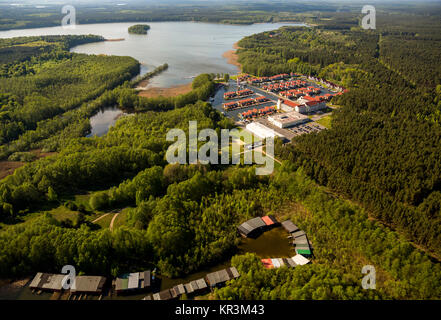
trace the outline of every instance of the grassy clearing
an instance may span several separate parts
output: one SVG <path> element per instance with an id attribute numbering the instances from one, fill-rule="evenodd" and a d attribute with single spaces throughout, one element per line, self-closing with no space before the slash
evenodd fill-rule
<path id="1" fill-rule="evenodd" d="M 332 127 L 332 115 L 328 115 L 328 116 L 323 117 L 320 119 L 316 121 L 316 122 L 325 127 L 329 129 Z"/>
<path id="2" fill-rule="evenodd" d="M 132 208 L 128 207 L 126 208 L 125 208 L 120 212 L 118 216 L 115 220 L 113 226 L 113 230 L 126 224 L 126 218 L 127 220 L 128 211 Z M 105 219 L 104 217 L 103 219 Z"/>
<path id="3" fill-rule="evenodd" d="M 80 213 L 76 211 L 72 211 L 62 205 L 48 212 L 58 221 L 62 221 L 68 219 L 74 221 L 77 216 Z"/>

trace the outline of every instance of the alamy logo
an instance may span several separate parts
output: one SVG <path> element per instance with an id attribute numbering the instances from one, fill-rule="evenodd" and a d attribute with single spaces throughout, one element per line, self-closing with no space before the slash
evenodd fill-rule
<path id="1" fill-rule="evenodd" d="M 76 10 L 74 6 L 70 5 L 66 5 L 62 7 L 62 14 L 65 14 L 61 22 L 62 27 L 65 28 L 71 29 L 75 29 L 76 25 Z"/>
<path id="2" fill-rule="evenodd" d="M 67 274 L 63 279 L 62 281 L 62 285 L 63 289 L 67 290 L 72 289 L 76 290 L 76 270 L 74 266 L 70 265 L 64 265 L 61 272 L 63 274 Z"/>
<path id="3" fill-rule="evenodd" d="M 370 265 L 364 265 L 362 269 L 362 273 L 367 275 L 363 276 L 362 283 L 362 288 L 366 290 L 370 289 L 372 290 L 376 289 L 376 271 L 374 266 Z"/>
<path id="4" fill-rule="evenodd" d="M 186 133 L 180 129 L 172 129 L 167 133 L 166 140 L 174 143 L 169 146 L 166 155 L 166 160 L 171 164 L 197 164 L 198 162 L 204 164 L 219 164 L 219 154 L 221 164 L 239 164 L 242 156 L 244 157 L 244 164 L 256 164 L 265 166 L 256 168 L 256 175 L 263 175 L 272 174 L 274 167 L 274 135 L 266 138 L 264 142 L 253 143 L 251 135 L 247 135 L 243 132 L 236 129 L 224 129 L 220 130 L 220 145 L 217 130 L 209 129 L 200 130 L 199 135 L 197 128 L 197 121 L 189 121 L 188 146 Z M 198 142 L 207 142 L 201 146 L 198 150 Z M 245 151 L 241 152 L 241 145 Z M 230 148 L 230 139 L 233 140 Z M 230 149 L 232 151 L 230 156 Z"/>
<path id="5" fill-rule="evenodd" d="M 366 14 L 362 19 L 361 24 L 362 28 L 366 30 L 371 29 L 376 29 L 376 10 L 374 6 L 370 5 L 364 5 L 362 9 L 362 14 Z"/>

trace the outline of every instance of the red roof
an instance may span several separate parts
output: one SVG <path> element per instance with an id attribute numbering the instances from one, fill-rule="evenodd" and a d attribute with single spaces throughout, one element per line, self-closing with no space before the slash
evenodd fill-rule
<path id="1" fill-rule="evenodd" d="M 275 268 L 274 267 L 272 263 L 272 260 L 270 259 L 261 259 L 261 260 L 263 264 L 264 268 L 269 269 Z"/>
<path id="2" fill-rule="evenodd" d="M 315 101 L 315 98 L 314 98 L 310 96 L 304 96 L 303 99 L 310 101 Z"/>
<path id="3" fill-rule="evenodd" d="M 270 217 L 266 216 L 262 217 L 262 219 L 265 223 L 267 226 L 275 224 L 274 223 L 274 222 Z"/>
<path id="4" fill-rule="evenodd" d="M 289 100 L 284 100 L 283 103 L 291 107 L 295 107 L 294 108 L 298 106 L 299 106 L 299 104 L 291 101 Z"/>

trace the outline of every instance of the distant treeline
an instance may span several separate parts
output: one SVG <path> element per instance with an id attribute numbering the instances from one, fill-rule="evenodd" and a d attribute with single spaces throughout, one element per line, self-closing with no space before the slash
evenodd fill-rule
<path id="1" fill-rule="evenodd" d="M 178 21 L 191 21 L 233 24 L 245 24 L 286 21 L 303 21 L 303 17 L 297 14 L 309 11 L 333 11 L 338 7 L 331 4 L 319 4 L 309 3 L 287 4 L 277 3 L 277 10 L 274 10 L 274 5 L 271 1 L 267 3 L 227 4 L 192 4 L 178 3 L 157 5 L 153 4 L 128 4 L 122 7 L 103 4 L 96 8 L 87 5 L 75 4 L 77 23 L 86 24 L 112 22 L 141 22 Z M 47 26 L 59 26 L 63 17 L 61 13 L 62 5 L 48 5 L 44 8 L 35 8 L 31 6 L 23 6 L 17 7 L 6 5 L 0 5 L 0 29 L 33 28 Z"/>
<path id="2" fill-rule="evenodd" d="M 253 1 L 229 3 L 224 4 L 195 2 L 183 3 L 162 3 L 158 5 L 153 3 L 143 4 L 134 4 L 128 3 L 124 6 L 116 6 L 112 4 L 102 4 L 98 7 L 93 7 L 75 3 L 77 23 L 84 24 L 119 22 L 134 22 L 187 21 L 233 24 L 244 24 L 282 22 L 305 22 L 320 26 L 326 29 L 334 29 L 347 30 L 358 25 L 361 7 L 359 3 L 344 2 L 344 9 L 340 3 L 292 1 L 275 2 L 269 1 Z M 32 6 L 13 6 L 6 4 L 0 4 L 0 30 L 26 28 L 31 28 L 55 26 L 60 26 L 63 15 L 61 11 L 62 6 L 48 4 L 43 8 L 36 8 Z M 427 2 L 421 5 L 415 4 L 411 6 L 405 4 L 387 3 L 376 4 L 377 12 L 388 12 L 393 14 L 392 19 L 403 13 L 419 14 L 425 18 L 431 19 L 440 13 L 439 4 Z M 378 23 L 385 24 L 379 18 Z"/>

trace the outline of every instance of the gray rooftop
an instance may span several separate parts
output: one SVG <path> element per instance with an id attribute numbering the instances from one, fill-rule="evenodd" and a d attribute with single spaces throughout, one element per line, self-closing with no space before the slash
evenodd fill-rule
<path id="1" fill-rule="evenodd" d="M 138 289 L 139 285 L 139 273 L 130 273 L 128 280 L 128 289 Z"/>
<path id="2" fill-rule="evenodd" d="M 183 284 L 179 284 L 179 285 L 173 287 L 173 289 L 178 296 L 184 294 L 185 292 L 185 288 Z"/>
<path id="3" fill-rule="evenodd" d="M 292 233 L 292 237 L 294 238 L 298 238 L 307 234 L 303 231 L 301 229 L 300 231 L 294 232 Z"/>
<path id="4" fill-rule="evenodd" d="M 212 287 L 230 280 L 239 277 L 239 273 L 235 267 L 231 267 L 231 268 L 224 269 L 214 272 L 207 274 L 206 279 L 208 283 Z"/>
<path id="5" fill-rule="evenodd" d="M 60 291 L 62 288 L 62 282 L 66 275 L 62 274 L 37 273 L 37 274 L 32 281 L 30 285 L 30 288 L 35 289 L 43 289 L 47 290 Z"/>
<path id="6" fill-rule="evenodd" d="M 70 290 L 73 292 L 93 293 L 97 293 L 101 292 L 103 287 L 106 280 L 106 278 L 105 277 L 97 276 L 77 276 L 75 280 L 75 289 Z"/>
<path id="7" fill-rule="evenodd" d="M 293 240 L 293 244 L 308 244 L 309 242 L 306 236 L 307 235 L 302 235 L 304 236 L 297 237 Z"/>
<path id="8" fill-rule="evenodd" d="M 233 277 L 234 278 L 238 278 L 240 276 L 236 268 L 237 267 L 232 267 L 229 269 Z"/>
<path id="9" fill-rule="evenodd" d="M 162 291 L 158 293 L 159 297 L 159 300 L 168 300 L 172 299 L 172 295 L 169 289 L 167 289 Z"/>
<path id="10" fill-rule="evenodd" d="M 198 289 L 201 289 L 199 290 L 207 288 L 207 286 L 206 281 L 202 278 L 197 280 L 196 279 L 197 286 L 198 284 Z"/>
<path id="11" fill-rule="evenodd" d="M 264 221 L 263 221 L 261 217 L 257 217 L 247 221 L 248 224 L 255 229 L 259 228 L 267 226 L 266 225 Z"/>
<path id="12" fill-rule="evenodd" d="M 290 233 L 298 231 L 299 229 L 291 220 L 287 220 L 281 223 L 281 225 Z"/>
<path id="13" fill-rule="evenodd" d="M 298 265 L 290 258 L 286 258 L 285 261 L 286 259 L 285 264 L 287 265 L 294 268 L 295 267 Z"/>
<path id="14" fill-rule="evenodd" d="M 144 271 L 143 275 L 144 281 L 144 288 L 147 288 L 151 286 L 151 271 L 149 270 L 145 271 Z"/>
<path id="15" fill-rule="evenodd" d="M 189 293 L 189 294 L 194 292 L 194 290 L 190 284 L 191 283 L 188 283 L 184 285 L 186 292 Z"/>

